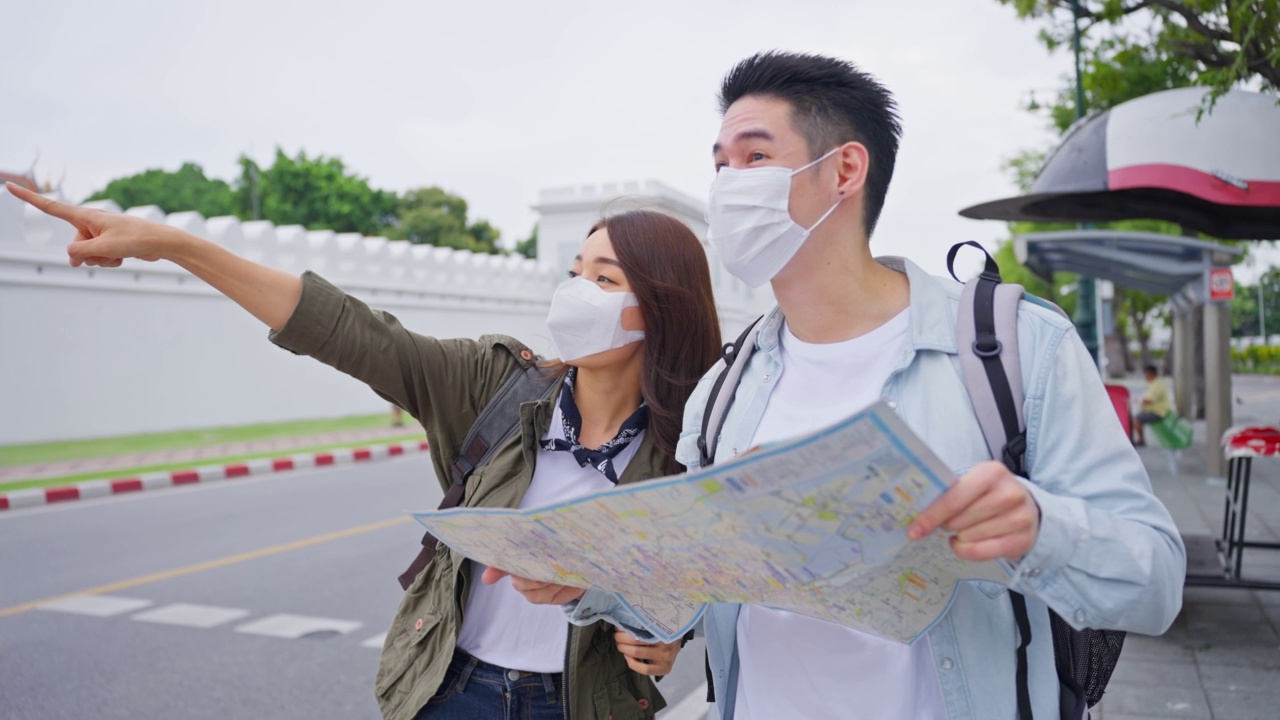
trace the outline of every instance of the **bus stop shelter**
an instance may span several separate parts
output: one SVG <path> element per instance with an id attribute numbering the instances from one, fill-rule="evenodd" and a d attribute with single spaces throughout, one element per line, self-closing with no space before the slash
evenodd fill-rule
<path id="1" fill-rule="evenodd" d="M 1079 229 L 1025 235 L 1014 238 L 1017 259 L 1038 275 L 1049 280 L 1054 272 L 1065 271 L 1112 282 L 1118 286 L 1169 297 L 1173 315 L 1173 359 L 1175 395 L 1180 416 L 1190 416 L 1193 393 L 1196 344 L 1192 331 L 1192 311 L 1204 307 L 1203 342 L 1205 377 L 1205 418 L 1208 438 L 1219 438 L 1232 424 L 1229 294 L 1213 287 L 1223 277 L 1230 281 L 1229 267 L 1241 257 L 1240 249 L 1192 238 L 1152 233 Z M 1205 466 L 1211 476 L 1225 477 L 1225 462 L 1220 453 L 1210 452 Z"/>

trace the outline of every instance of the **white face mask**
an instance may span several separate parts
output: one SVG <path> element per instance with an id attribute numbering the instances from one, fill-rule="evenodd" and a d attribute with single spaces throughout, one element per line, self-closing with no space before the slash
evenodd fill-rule
<path id="1" fill-rule="evenodd" d="M 623 308 L 639 305 L 633 292 L 607 292 L 591 281 L 581 277 L 573 277 L 558 286 L 553 296 L 547 322 L 551 337 L 560 359 L 567 363 L 642 340 L 645 335 L 644 331 L 624 330 L 621 326 Z"/>
<path id="2" fill-rule="evenodd" d="M 721 167 L 711 187 L 707 212 L 710 240 L 728 271 L 751 287 L 760 287 L 780 271 L 792 258 L 807 238 L 839 205 L 843 198 L 839 200 L 811 227 L 806 229 L 796 224 L 788 212 L 792 177 L 837 153 L 838 147 L 815 160 L 795 170 L 778 166 L 741 169 Z"/>

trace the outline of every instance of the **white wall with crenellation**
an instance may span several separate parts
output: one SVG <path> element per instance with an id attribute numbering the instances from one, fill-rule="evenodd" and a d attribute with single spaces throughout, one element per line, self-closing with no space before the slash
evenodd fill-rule
<path id="1" fill-rule="evenodd" d="M 269 343 L 264 325 L 198 279 L 172 263 L 129 260 L 113 269 L 68 266 L 65 249 L 76 233 L 69 224 L 48 217 L 0 191 L 0 445 L 379 412 L 389 407 L 364 385 L 308 358 L 300 358 Z M 370 305 L 393 313 L 412 331 L 443 337 L 475 337 L 492 332 L 516 336 L 541 353 L 553 354 L 544 323 L 551 294 L 587 232 L 602 212 L 634 202 L 677 215 L 705 239 L 702 204 L 653 181 L 544 191 L 540 199 L 539 260 L 480 254 L 364 236 L 226 217 L 204 218 L 194 212 L 164 213 L 155 206 L 128 208 L 128 214 L 179 227 L 245 257 L 296 274 L 311 269 Z M 772 302 L 767 289 L 751 291 L 725 274 L 712 256 L 711 265 L 727 340 Z M 102 210 L 120 211 L 113 202 L 93 203 Z"/>

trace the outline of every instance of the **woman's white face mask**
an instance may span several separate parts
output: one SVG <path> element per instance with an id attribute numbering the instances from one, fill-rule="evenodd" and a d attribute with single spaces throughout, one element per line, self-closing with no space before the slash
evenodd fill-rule
<path id="1" fill-rule="evenodd" d="M 838 147 L 796 170 L 779 166 L 738 169 L 724 167 L 720 169 L 711 187 L 707 211 L 709 239 L 727 270 L 751 287 L 760 287 L 771 279 L 789 262 L 807 238 L 840 205 L 840 199 L 811 227 L 806 229 L 795 223 L 788 212 L 792 177 L 828 158 L 838 151 Z"/>
<path id="2" fill-rule="evenodd" d="M 626 330 L 622 328 L 622 315 L 625 308 L 639 305 L 635 295 L 629 292 L 607 292 L 591 281 L 581 277 L 573 277 L 560 284 L 553 295 L 547 323 L 551 338 L 560 359 L 567 363 L 643 340 L 645 333 L 641 330 Z"/>

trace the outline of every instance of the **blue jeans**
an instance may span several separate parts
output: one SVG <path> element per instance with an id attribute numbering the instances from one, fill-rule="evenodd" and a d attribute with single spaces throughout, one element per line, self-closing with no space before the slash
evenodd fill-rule
<path id="1" fill-rule="evenodd" d="M 534 673 L 505 669 L 479 660 L 456 648 L 453 657 L 436 695 L 419 711 L 415 720 L 560 720 L 569 717 L 561 701 L 562 673 Z"/>

